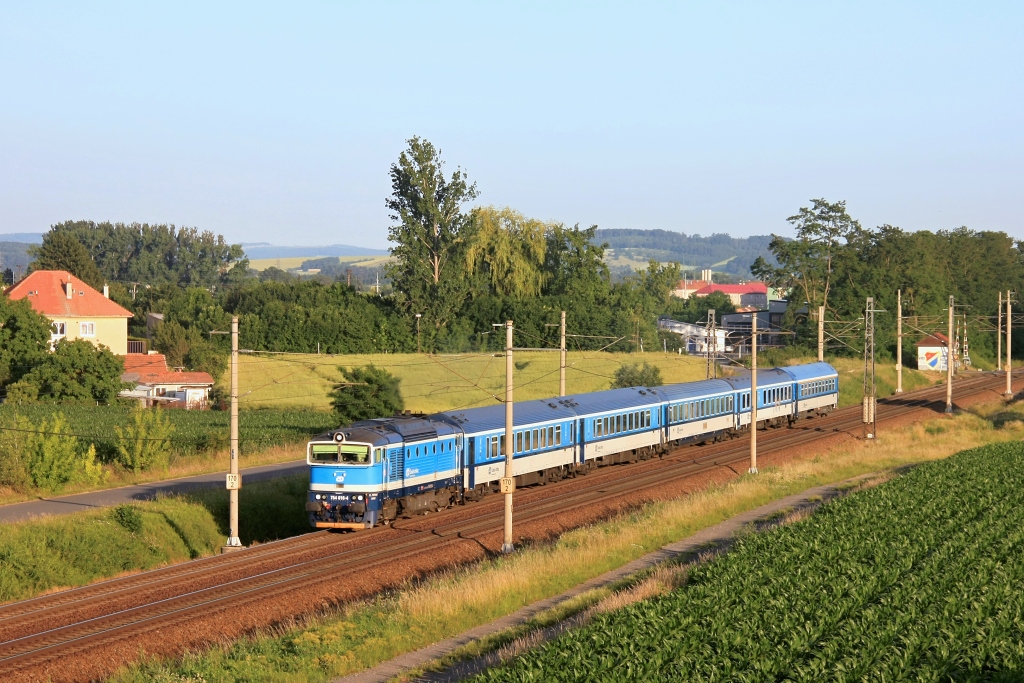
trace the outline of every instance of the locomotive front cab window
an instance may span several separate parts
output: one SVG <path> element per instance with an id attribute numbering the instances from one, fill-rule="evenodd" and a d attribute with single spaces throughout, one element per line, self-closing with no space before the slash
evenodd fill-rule
<path id="1" fill-rule="evenodd" d="M 315 463 L 335 463 L 365 465 L 370 464 L 370 447 L 366 445 L 342 443 L 335 445 L 312 445 L 310 460 Z"/>

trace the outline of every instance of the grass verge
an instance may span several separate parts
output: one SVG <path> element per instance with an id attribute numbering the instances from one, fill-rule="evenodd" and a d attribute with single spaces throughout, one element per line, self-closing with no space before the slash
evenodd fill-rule
<path id="1" fill-rule="evenodd" d="M 104 509 L 0 525 L 0 603 L 17 600 L 217 553 L 227 538 L 227 492 L 222 489 L 207 489 L 183 496 L 168 497 Z M 298 475 L 246 485 L 240 501 L 242 543 L 266 542 L 310 531 L 304 510 L 307 476 Z"/>
<path id="2" fill-rule="evenodd" d="M 784 467 L 765 467 L 758 476 L 745 476 L 724 485 L 670 501 L 656 503 L 609 520 L 566 533 L 553 543 L 523 549 L 515 555 L 440 574 L 395 592 L 274 629 L 174 661 L 144 661 L 116 674 L 111 680 L 121 683 L 148 681 L 324 681 L 369 667 L 513 612 L 523 606 L 557 594 L 678 539 L 763 504 L 812 487 L 909 464 L 934 460 L 980 445 L 1024 438 L 1024 423 L 1017 419 L 1005 419 L 1008 412 L 1024 416 L 1021 406 L 1007 408 L 1000 404 L 956 416 L 884 432 L 878 441 L 853 443 L 792 461 Z M 990 417 L 1001 414 L 1000 427 Z"/>

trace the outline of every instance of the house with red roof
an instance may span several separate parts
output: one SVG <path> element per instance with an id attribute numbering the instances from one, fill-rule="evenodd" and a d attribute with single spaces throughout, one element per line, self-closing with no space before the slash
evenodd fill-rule
<path id="1" fill-rule="evenodd" d="M 146 354 L 129 354 L 124 357 L 125 373 L 121 376 L 122 381 L 137 384 L 133 390 L 120 393 L 122 397 L 137 399 L 147 405 L 159 403 L 169 407 L 180 407 L 188 409 L 202 409 L 208 406 L 211 391 L 214 385 L 214 378 L 206 372 L 188 372 L 168 369 L 164 354 L 152 353 Z"/>
<path id="2" fill-rule="evenodd" d="M 104 345 L 117 355 L 126 355 L 128 351 L 128 320 L 133 317 L 132 313 L 110 299 L 108 287 L 104 285 L 102 294 L 66 271 L 41 270 L 32 272 L 9 290 L 6 295 L 12 300 L 27 299 L 34 310 L 50 319 L 52 323 L 51 341 L 85 339 L 97 345 Z"/>
<path id="3" fill-rule="evenodd" d="M 737 308 L 754 307 L 759 310 L 768 308 L 768 288 L 763 282 L 750 282 L 741 284 L 710 284 L 694 292 L 693 296 L 707 296 L 712 293 L 717 292 L 726 294 Z"/>

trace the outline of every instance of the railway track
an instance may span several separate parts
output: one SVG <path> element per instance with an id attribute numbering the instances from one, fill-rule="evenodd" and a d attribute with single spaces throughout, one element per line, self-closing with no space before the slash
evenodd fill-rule
<path id="1" fill-rule="evenodd" d="M 0 606 L 0 678 L 7 680 L 61 660 L 196 619 L 278 598 L 318 582 L 327 574 L 335 581 L 423 553 L 441 553 L 448 544 L 483 538 L 502 529 L 501 496 L 493 496 L 474 504 L 432 516 L 401 520 L 391 526 L 354 534 L 316 532 L 222 556 L 211 557 L 15 603 Z M 516 524 L 522 525 L 596 505 L 646 500 L 644 491 L 679 482 L 700 473 L 746 461 L 750 447 L 743 438 L 699 447 L 681 447 L 660 459 L 603 468 L 582 478 L 521 490 L 516 509 Z M 759 454 L 768 454 L 862 427 L 859 405 L 837 411 L 825 418 L 802 420 L 789 429 L 764 430 L 759 438 Z M 944 387 L 939 386 L 880 401 L 877 408 L 879 422 L 944 403 Z M 1003 388 L 1003 375 L 985 374 L 956 382 L 955 396 L 961 398 Z"/>

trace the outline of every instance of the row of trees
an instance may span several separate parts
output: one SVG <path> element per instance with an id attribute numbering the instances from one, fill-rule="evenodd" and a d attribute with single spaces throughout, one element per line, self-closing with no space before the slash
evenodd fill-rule
<path id="1" fill-rule="evenodd" d="M 950 294 L 965 308 L 956 311 L 971 316 L 996 316 L 1000 290 L 1020 291 L 1024 281 L 1024 251 L 1021 244 L 1002 232 L 971 230 L 965 227 L 952 230 L 907 232 L 888 224 L 869 230 L 848 214 L 845 203 L 817 199 L 788 219 L 797 234 L 795 240 L 774 235 L 769 247 L 779 265 L 757 259 L 751 269 L 755 276 L 786 292 L 791 303 L 786 324 L 799 330 L 801 340 L 808 341 L 817 334 L 813 324 L 818 307 L 825 306 L 828 319 L 852 320 L 863 314 L 866 297 L 874 297 L 877 307 L 885 310 L 889 320 L 895 320 L 897 290 L 902 290 L 904 315 L 945 319 Z M 890 357 L 895 353 L 895 326 L 882 317 L 878 321 L 876 341 Z M 994 334 L 981 334 L 972 339 L 972 350 L 994 358 Z M 809 315 L 798 313 L 805 301 Z M 913 345 L 903 344 L 910 354 Z"/>

